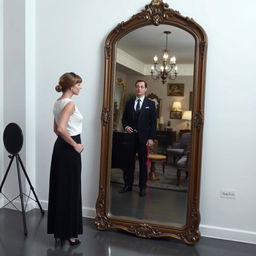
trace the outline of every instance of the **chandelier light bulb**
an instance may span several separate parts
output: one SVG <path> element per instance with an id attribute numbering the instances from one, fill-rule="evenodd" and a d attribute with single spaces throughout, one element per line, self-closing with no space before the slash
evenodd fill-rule
<path id="1" fill-rule="evenodd" d="M 164 70 L 164 67 L 162 65 L 160 68 L 161 72 L 165 71 Z"/>
<path id="2" fill-rule="evenodd" d="M 170 62 L 171 64 L 175 64 L 176 62 L 176 57 L 174 56 L 170 58 Z"/>
<path id="3" fill-rule="evenodd" d="M 154 66 L 151 66 L 151 71 L 154 71 Z"/>
<path id="4" fill-rule="evenodd" d="M 169 57 L 167 52 L 164 52 L 163 58 L 166 62 L 168 58 Z"/>
<path id="5" fill-rule="evenodd" d="M 158 59 L 158 57 L 156 56 L 153 58 L 155 63 L 157 63 Z"/>

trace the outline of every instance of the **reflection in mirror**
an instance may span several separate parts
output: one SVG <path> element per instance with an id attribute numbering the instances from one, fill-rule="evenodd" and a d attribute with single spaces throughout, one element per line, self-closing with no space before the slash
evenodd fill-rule
<path id="1" fill-rule="evenodd" d="M 123 103 L 124 99 L 125 87 L 126 85 L 122 78 L 118 77 L 117 76 L 114 92 L 114 97 L 113 122 L 113 129 L 116 130 L 120 130 L 121 128 L 121 116 L 123 108 Z"/>
<path id="2" fill-rule="evenodd" d="M 191 149 L 191 123 L 193 94 L 195 41 L 192 35 L 178 27 L 167 25 L 154 26 L 150 25 L 132 31 L 118 41 L 115 62 L 115 76 L 116 84 L 114 88 L 113 117 L 112 158 L 109 171 L 110 179 L 110 190 L 109 215 L 121 218 L 141 219 L 150 222 L 171 225 L 175 227 L 181 227 L 185 225 L 186 221 Z M 156 121 L 157 125 L 154 145 L 148 149 L 147 170 L 148 168 L 145 195 L 141 195 L 139 186 L 140 174 L 138 155 L 134 153 L 137 134 L 128 134 L 121 123 L 126 101 L 136 98 L 135 81 L 144 79 L 147 83 L 146 97 L 155 102 L 156 112 Z M 154 66 L 155 75 L 157 69 L 167 61 L 168 65 L 175 61 L 177 74 L 174 81 L 166 75 L 164 84 L 161 75 L 152 77 L 152 64 L 156 63 L 156 55 L 158 64 Z M 127 170 L 134 170 L 133 186 L 129 189 L 124 189 L 127 181 Z M 164 31 L 170 31 L 167 44 Z M 168 58 L 164 52 L 167 46 Z"/>

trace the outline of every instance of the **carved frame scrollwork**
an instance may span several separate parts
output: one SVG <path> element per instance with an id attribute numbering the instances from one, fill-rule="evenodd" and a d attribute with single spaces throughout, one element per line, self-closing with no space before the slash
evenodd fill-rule
<path id="1" fill-rule="evenodd" d="M 199 226 L 200 222 L 199 201 L 201 160 L 202 142 L 202 132 L 204 117 L 204 92 L 206 65 L 207 37 L 202 27 L 190 18 L 182 16 L 179 12 L 169 8 L 168 4 L 164 3 L 160 0 L 152 0 L 150 4 L 145 6 L 145 9 L 133 16 L 127 21 L 120 23 L 111 31 L 106 40 L 105 45 L 105 65 L 104 88 L 102 118 L 102 142 L 99 189 L 99 193 L 96 205 L 97 216 L 95 219 L 95 223 L 98 229 L 102 230 L 113 229 L 121 229 L 142 238 L 170 237 L 181 240 L 188 244 L 195 244 L 200 238 Z M 157 223 L 147 223 L 137 220 L 126 219 L 110 216 L 108 212 L 109 192 L 108 181 L 109 157 L 111 157 L 109 150 L 109 139 L 112 131 L 111 122 L 112 114 L 113 90 L 115 82 L 114 73 L 114 65 L 116 57 L 116 45 L 119 40 L 128 33 L 138 28 L 149 25 L 157 26 L 161 24 L 172 25 L 180 28 L 191 34 L 195 40 L 195 49 L 193 102 L 192 139 L 191 168 L 189 180 L 189 185 L 187 209 L 187 217 L 186 224 L 181 228 L 170 225 L 160 225 Z"/>

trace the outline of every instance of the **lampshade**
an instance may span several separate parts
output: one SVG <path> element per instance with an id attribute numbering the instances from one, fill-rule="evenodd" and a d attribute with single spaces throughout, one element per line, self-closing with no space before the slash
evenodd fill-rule
<path id="1" fill-rule="evenodd" d="M 183 120 L 191 120 L 192 116 L 192 111 L 184 111 L 182 117 Z"/>
<path id="2" fill-rule="evenodd" d="M 159 122 L 160 124 L 164 124 L 164 117 L 162 116 L 160 116 Z"/>
<path id="3" fill-rule="evenodd" d="M 172 107 L 172 108 L 176 110 L 180 110 L 181 108 L 181 102 L 176 101 L 176 103 L 174 100 Z"/>

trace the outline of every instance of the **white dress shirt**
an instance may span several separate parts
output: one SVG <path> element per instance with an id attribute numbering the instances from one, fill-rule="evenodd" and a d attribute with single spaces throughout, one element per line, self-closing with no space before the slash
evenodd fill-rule
<path id="1" fill-rule="evenodd" d="M 134 110 L 136 110 L 137 100 L 140 99 L 140 104 L 139 102 L 140 106 L 139 104 L 140 108 L 141 109 L 145 96 L 144 96 L 140 98 L 138 97 L 136 97 L 134 104 Z"/>

